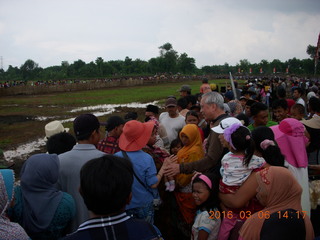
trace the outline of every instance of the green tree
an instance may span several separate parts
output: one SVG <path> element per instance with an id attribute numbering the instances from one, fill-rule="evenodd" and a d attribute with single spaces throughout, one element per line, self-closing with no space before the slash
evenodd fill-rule
<path id="1" fill-rule="evenodd" d="M 40 70 L 38 64 L 33 61 L 34 60 L 28 59 L 22 66 L 21 64 L 20 71 L 21 71 L 23 80 L 29 80 L 33 79 L 34 76 L 35 78 L 36 73 L 40 72 L 37 70 Z"/>
<path id="2" fill-rule="evenodd" d="M 196 69 L 195 60 L 194 58 L 190 58 L 186 53 L 182 53 L 177 60 L 177 68 L 179 72 L 184 73 L 194 73 Z"/>
<path id="3" fill-rule="evenodd" d="M 316 58 L 315 57 L 317 47 L 316 46 L 308 45 L 306 51 L 306 52 L 310 57 L 312 59 Z"/>
<path id="4" fill-rule="evenodd" d="M 103 65 L 104 61 L 102 57 L 98 57 L 95 61 L 96 64 L 99 72 L 100 76 L 103 76 Z"/>
<path id="5" fill-rule="evenodd" d="M 176 71 L 178 57 L 178 53 L 175 51 L 170 43 L 165 43 L 165 44 L 159 47 L 160 51 L 160 57 L 163 61 L 160 60 L 160 64 L 162 69 L 162 72 L 168 72 L 175 73 Z"/>

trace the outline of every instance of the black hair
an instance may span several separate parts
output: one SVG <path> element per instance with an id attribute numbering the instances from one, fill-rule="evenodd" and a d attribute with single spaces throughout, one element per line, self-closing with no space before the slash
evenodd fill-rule
<path id="1" fill-rule="evenodd" d="M 301 96 L 303 94 L 303 92 L 302 88 L 298 87 L 293 90 L 295 91 L 296 90 Z"/>
<path id="2" fill-rule="evenodd" d="M 295 104 L 291 107 L 291 112 L 292 110 L 292 109 L 296 109 L 299 113 L 304 115 L 305 113 L 305 108 L 302 104 L 298 103 Z"/>
<path id="3" fill-rule="evenodd" d="M 245 106 L 251 106 L 255 103 L 257 102 L 251 99 L 248 99 L 246 102 Z"/>
<path id="4" fill-rule="evenodd" d="M 268 127 L 264 126 L 259 126 L 252 131 L 252 137 L 254 141 L 255 145 L 255 149 L 262 154 L 262 156 L 268 164 L 272 165 L 273 166 L 284 166 L 284 157 L 281 152 L 279 147 L 277 145 L 275 140 L 273 131 Z M 263 150 L 260 145 L 264 140 L 265 140 L 267 139 L 272 141 L 276 144 L 274 146 L 272 145 L 268 146 L 267 148 Z"/>
<path id="5" fill-rule="evenodd" d="M 244 151 L 245 153 L 243 164 L 246 166 L 248 166 L 254 153 L 255 147 L 254 149 L 254 144 L 253 140 L 251 136 L 251 133 L 249 129 L 243 126 L 240 126 L 237 130 L 232 133 L 231 136 L 232 143 L 235 148 L 240 151 Z"/>
<path id="6" fill-rule="evenodd" d="M 172 154 L 171 151 L 171 149 L 179 145 L 180 144 L 182 148 L 183 146 L 183 144 L 179 137 L 175 138 L 177 139 L 172 140 L 171 144 L 170 145 L 170 154 Z"/>
<path id="7" fill-rule="evenodd" d="M 272 104 L 272 109 L 284 108 L 282 109 L 286 110 L 288 109 L 288 104 L 286 100 L 284 99 L 276 99 Z"/>
<path id="8" fill-rule="evenodd" d="M 193 105 L 193 106 L 191 106 L 190 110 L 196 111 L 197 110 L 199 112 L 201 111 L 201 108 L 200 105 Z M 197 109 L 195 110 L 195 109 Z"/>
<path id="9" fill-rule="evenodd" d="M 250 110 L 252 116 L 256 116 L 257 115 L 262 111 L 268 110 L 268 109 L 267 105 L 264 104 L 260 102 L 255 102 L 255 103 L 251 105 Z"/>
<path id="10" fill-rule="evenodd" d="M 249 120 L 248 116 L 243 113 L 240 113 L 235 117 L 241 121 L 243 121 L 243 125 L 246 126 L 250 125 L 249 124 Z"/>
<path id="11" fill-rule="evenodd" d="M 126 159 L 112 155 L 104 155 L 102 157 L 90 160 L 81 168 L 80 175 L 80 192 L 87 207 L 91 211 L 96 214 L 105 215 L 118 212 L 125 208 L 131 191 L 133 180 L 133 168 L 131 162 Z"/>
<path id="12" fill-rule="evenodd" d="M 185 118 L 186 120 L 188 116 L 191 116 L 189 115 L 196 117 L 199 121 L 199 117 L 198 112 L 197 112 L 193 110 L 189 110 L 186 114 Z"/>
<path id="13" fill-rule="evenodd" d="M 136 112 L 128 112 L 124 117 L 125 121 L 136 120 L 137 120 L 138 116 L 138 113 Z"/>
<path id="14" fill-rule="evenodd" d="M 205 184 L 210 193 L 210 194 L 207 200 L 199 206 L 196 207 L 200 209 L 200 210 L 204 210 L 208 211 L 208 213 L 212 210 L 216 209 L 214 208 L 220 209 L 220 200 L 218 196 L 219 192 L 219 181 L 220 177 L 217 174 L 213 173 L 205 173 L 207 174 L 202 174 L 196 175 L 192 182 L 192 193 L 193 191 L 193 187 L 194 183 L 201 182 Z M 212 186 L 211 190 L 208 185 L 200 178 L 200 175 L 204 175 L 208 177 L 211 180 Z"/>
<path id="15" fill-rule="evenodd" d="M 69 133 L 65 132 L 61 132 L 53 135 L 48 138 L 46 145 L 47 151 L 49 154 L 53 154 L 54 153 L 58 155 L 65 152 L 70 151 L 76 143 L 76 140 L 74 136 Z"/>
<path id="16" fill-rule="evenodd" d="M 182 109 L 186 109 L 188 104 L 188 102 L 186 98 L 184 97 L 182 97 L 177 100 L 177 105 L 181 107 Z"/>
<path id="17" fill-rule="evenodd" d="M 279 98 L 286 98 L 286 91 L 283 87 L 279 87 L 277 91 L 277 94 Z"/>
<path id="18" fill-rule="evenodd" d="M 191 103 L 191 105 L 195 105 L 197 102 L 197 97 L 194 95 L 188 95 L 186 96 L 185 97 L 186 101 L 187 99 L 187 104 Z"/>
<path id="19" fill-rule="evenodd" d="M 308 102 L 310 109 L 311 110 L 318 113 L 320 112 L 320 99 L 316 97 L 311 97 L 309 100 L 309 104 Z"/>

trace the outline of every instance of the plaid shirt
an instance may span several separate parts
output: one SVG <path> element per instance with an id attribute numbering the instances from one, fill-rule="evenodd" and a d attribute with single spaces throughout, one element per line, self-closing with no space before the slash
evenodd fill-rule
<path id="1" fill-rule="evenodd" d="M 100 141 L 97 145 L 97 149 L 101 151 L 109 154 L 113 154 L 120 151 L 119 144 L 119 138 L 118 138 L 111 136 L 107 136 L 107 137 Z"/>

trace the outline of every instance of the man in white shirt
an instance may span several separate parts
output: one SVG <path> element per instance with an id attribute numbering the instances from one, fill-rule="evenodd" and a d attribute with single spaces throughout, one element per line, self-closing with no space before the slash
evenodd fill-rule
<path id="1" fill-rule="evenodd" d="M 184 117 L 178 113 L 177 102 L 177 101 L 174 97 L 170 97 L 166 100 L 166 104 L 165 104 L 167 112 L 164 112 L 160 114 L 159 120 L 160 122 L 165 128 L 170 142 L 177 138 L 178 136 L 179 131 L 184 127 L 185 123 L 185 117 Z"/>
<path id="2" fill-rule="evenodd" d="M 293 97 L 297 104 L 300 104 L 304 106 L 305 107 L 306 107 L 305 105 L 305 101 L 303 100 L 301 96 L 302 96 L 303 92 L 301 88 L 299 87 L 297 88 L 295 88 L 293 93 Z"/>

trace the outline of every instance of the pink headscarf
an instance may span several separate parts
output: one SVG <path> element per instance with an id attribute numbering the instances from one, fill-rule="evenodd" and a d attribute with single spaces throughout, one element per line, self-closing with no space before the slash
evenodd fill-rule
<path id="1" fill-rule="evenodd" d="M 276 142 L 277 142 L 282 154 L 284 155 L 287 162 L 291 165 L 298 168 L 305 168 L 308 164 L 308 160 L 306 150 L 306 144 L 308 141 L 304 134 L 305 129 L 302 123 L 295 119 L 291 118 L 287 118 L 282 120 L 279 125 L 273 126 L 271 128 L 274 133 Z"/>

